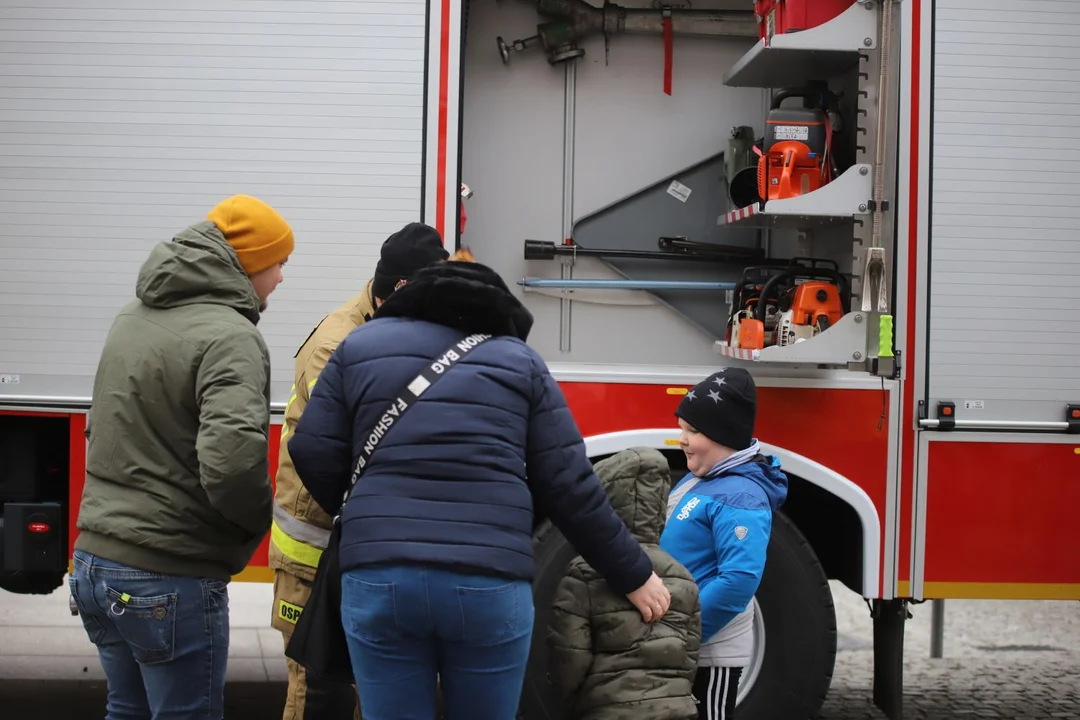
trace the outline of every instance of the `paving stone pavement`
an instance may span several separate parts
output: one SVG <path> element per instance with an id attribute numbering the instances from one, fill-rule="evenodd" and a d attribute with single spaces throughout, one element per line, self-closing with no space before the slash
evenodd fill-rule
<path id="1" fill-rule="evenodd" d="M 930 603 L 913 606 L 906 630 L 905 720 L 932 720 L 990 718 L 1015 720 L 1080 719 L 1080 602 L 1024 601 L 947 601 L 943 659 L 929 659 Z M 66 594 L 61 591 L 44 599 L 0 594 L 0 718 L 41 717 L 50 720 L 101 720 L 104 701 L 103 674 L 78 620 L 68 614 Z M 230 656 L 226 717 L 242 720 L 280 717 L 285 675 L 280 636 L 266 626 L 272 588 L 268 585 L 239 583 L 230 588 L 233 634 Z M 835 582 L 833 586 L 839 632 L 837 661 L 831 692 L 817 720 L 884 720 L 884 715 L 872 705 L 872 623 L 864 600 Z"/>
<path id="2" fill-rule="evenodd" d="M 905 720 L 930 720 L 996 718 L 1013 720 L 1080 719 L 1080 602 L 1034 601 L 946 601 L 944 658 L 929 658 L 931 603 L 913 606 L 905 635 Z M 840 635 L 837 661 L 831 692 L 818 718 L 822 720 L 882 720 L 886 717 L 872 704 L 872 625 L 865 603 L 851 592 L 834 586 Z"/>

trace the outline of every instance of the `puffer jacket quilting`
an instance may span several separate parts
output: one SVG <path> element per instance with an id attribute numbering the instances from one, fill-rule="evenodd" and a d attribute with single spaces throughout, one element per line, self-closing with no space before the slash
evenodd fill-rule
<path id="1" fill-rule="evenodd" d="M 615 591 L 580 556 L 573 560 L 557 592 L 547 638 L 549 650 L 549 675 L 574 720 L 687 720 L 698 716 L 692 693 L 701 639 L 701 619 L 697 587 L 690 572 L 657 546 L 664 523 L 670 472 L 665 457 L 654 449 L 636 448 L 616 454 L 594 466 L 614 508 L 643 547 L 673 597 L 669 610 L 659 622 L 648 625 L 625 596 Z"/>

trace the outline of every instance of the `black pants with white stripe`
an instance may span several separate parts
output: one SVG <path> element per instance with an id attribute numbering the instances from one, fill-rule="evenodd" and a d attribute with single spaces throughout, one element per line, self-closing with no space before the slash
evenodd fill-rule
<path id="1" fill-rule="evenodd" d="M 734 720 L 739 679 L 743 668 L 715 667 L 699 667 L 692 691 L 695 698 L 698 702 L 698 720 Z"/>

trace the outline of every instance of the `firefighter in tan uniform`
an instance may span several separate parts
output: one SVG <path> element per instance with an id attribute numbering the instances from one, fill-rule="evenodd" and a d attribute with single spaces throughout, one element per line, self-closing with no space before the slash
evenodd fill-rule
<path id="1" fill-rule="evenodd" d="M 384 241 L 375 274 L 362 291 L 323 319 L 296 353 L 295 382 L 286 408 L 281 440 L 269 554 L 269 565 L 275 572 L 272 626 L 280 631 L 287 645 L 309 595 L 320 556 L 328 541 L 332 520 L 306 491 L 296 473 L 287 449 L 289 435 L 295 429 L 320 373 L 339 343 L 354 329 L 371 318 L 383 300 L 420 268 L 448 258 L 437 230 L 420 223 L 411 223 Z M 360 717 L 355 691 L 352 686 L 327 681 L 304 670 L 290 659 L 287 663 L 289 680 L 284 720 L 347 720 Z"/>

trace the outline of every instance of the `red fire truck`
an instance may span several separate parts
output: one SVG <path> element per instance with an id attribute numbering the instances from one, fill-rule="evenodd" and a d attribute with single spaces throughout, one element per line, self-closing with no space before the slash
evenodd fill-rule
<path id="1" fill-rule="evenodd" d="M 1080 320 L 1080 218 L 1075 209 L 1075 54 L 1080 9 L 1065 1 L 1034 4 L 987 0 L 679 0 L 593 5 L 583 0 L 391 0 L 113 1 L 108 4 L 0 1 L 0 587 L 15 593 L 49 593 L 65 582 L 84 476 L 85 420 L 98 353 L 114 313 L 133 295 L 135 276 L 148 251 L 234 192 L 255 194 L 277 207 L 295 227 L 298 248 L 261 327 L 271 349 L 277 423 L 292 379 L 292 354 L 318 320 L 366 281 L 385 236 L 419 216 L 459 247 L 462 177 L 473 187 L 467 242 L 477 258 L 500 271 L 537 317 L 531 340 L 560 382 L 594 459 L 637 445 L 662 449 L 681 473 L 672 409 L 689 387 L 723 364 L 748 367 L 760 386 L 758 435 L 792 478 L 789 501 L 778 515 L 757 605 L 754 658 L 739 690 L 743 718 L 806 718 L 821 706 L 832 677 L 837 625 L 828 580 L 837 580 L 867 599 L 874 619 L 875 699 L 891 718 L 900 718 L 904 621 L 910 603 L 939 598 L 1080 598 L 1080 530 L 1071 513 L 1080 502 Z M 551 533 L 537 539 L 538 627 L 553 584 L 572 550 Z M 525 718 L 555 717 L 544 688 L 541 632 L 522 705 Z M 265 543 L 238 580 L 269 581 Z M 279 428 L 270 428 L 271 462 L 276 465 Z"/>

